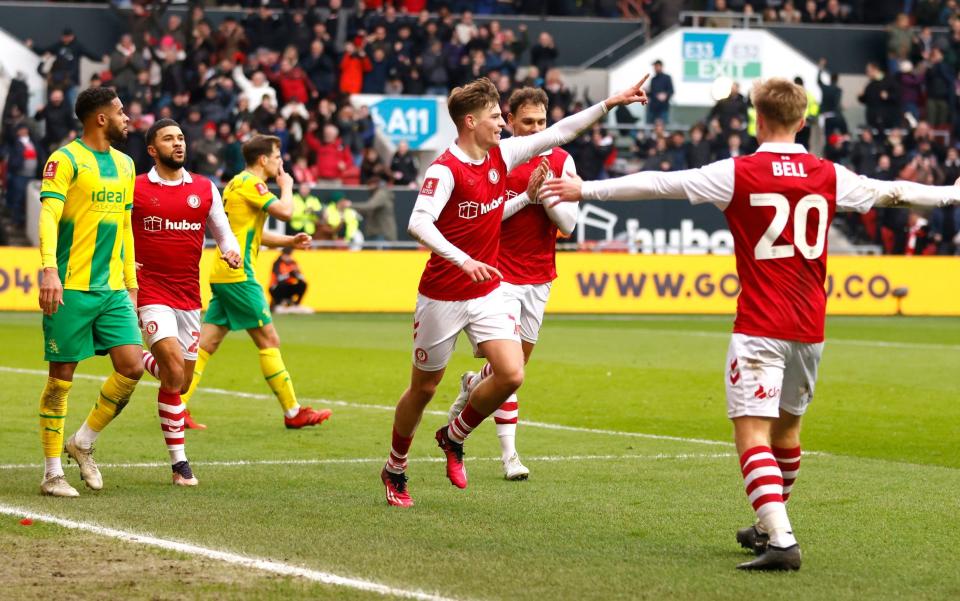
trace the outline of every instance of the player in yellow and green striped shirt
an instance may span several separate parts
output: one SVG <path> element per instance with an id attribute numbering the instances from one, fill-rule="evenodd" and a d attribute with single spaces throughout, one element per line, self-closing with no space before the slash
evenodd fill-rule
<path id="1" fill-rule="evenodd" d="M 99 433 L 125 407 L 143 371 L 141 363 L 141 337 L 134 308 L 137 286 L 131 218 L 135 173 L 132 158 L 110 147 L 126 140 L 129 120 L 116 93 L 110 88 L 89 88 L 78 95 L 74 112 L 83 125 L 83 136 L 52 153 L 43 170 L 39 226 L 43 276 L 40 287 L 39 303 L 43 313 L 45 360 L 49 362 L 49 377 L 40 400 L 40 434 L 45 457 L 45 470 L 41 488 L 42 494 L 63 497 L 78 497 L 78 492 L 65 480 L 60 456 L 63 450 L 78 463 L 85 485 L 94 490 L 102 489 L 102 478 L 92 455 L 92 445 Z M 77 433 L 64 443 L 63 439 L 68 395 L 77 363 L 93 355 L 110 353 L 115 372 L 103 384 L 98 400 Z"/>
<path id="2" fill-rule="evenodd" d="M 222 261 L 215 264 L 210 277 L 212 296 L 201 330 L 198 356 L 189 390 L 181 397 L 184 405 L 191 399 L 197 388 L 208 360 L 231 330 L 246 330 L 259 350 L 260 364 L 263 376 L 280 403 L 286 427 L 295 429 L 320 424 L 330 416 L 330 410 L 316 410 L 298 403 L 291 380 L 280 353 L 278 336 L 262 288 L 256 279 L 254 269 L 261 244 L 273 247 L 310 248 L 310 237 L 302 233 L 292 236 L 264 233 L 263 228 L 268 215 L 288 222 L 293 212 L 292 177 L 283 170 L 279 137 L 256 135 L 243 145 L 242 150 L 246 165 L 246 169 L 233 178 L 224 191 L 223 200 L 231 229 L 240 244 L 243 265 L 235 270 Z M 269 178 L 276 178 L 281 191 L 279 200 L 268 188 L 265 182 Z M 192 428 L 201 427 L 191 419 L 185 423 Z"/>

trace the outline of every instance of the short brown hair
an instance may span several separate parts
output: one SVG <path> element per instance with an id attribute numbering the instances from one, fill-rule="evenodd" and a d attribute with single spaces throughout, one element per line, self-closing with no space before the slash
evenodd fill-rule
<path id="1" fill-rule="evenodd" d="M 523 87 L 514 91 L 510 96 L 508 103 L 510 114 L 516 115 L 520 108 L 525 105 L 541 105 L 546 109 L 549 103 L 547 95 L 543 89 L 534 87 Z"/>
<path id="2" fill-rule="evenodd" d="M 786 128 L 791 128 L 804 118 L 807 110 L 807 95 L 805 89 L 801 86 L 782 78 L 770 78 L 754 85 L 751 94 L 754 105 L 758 114 L 771 123 Z"/>
<path id="3" fill-rule="evenodd" d="M 450 94 L 447 101 L 449 114 L 455 125 L 460 126 L 465 116 L 492 105 L 499 105 L 500 97 L 498 91 L 492 82 L 487 77 L 479 78 L 464 86 L 455 88 Z"/>
<path id="4" fill-rule="evenodd" d="M 278 137 L 259 134 L 252 136 L 250 140 L 243 144 L 241 149 L 243 157 L 247 166 L 254 165 L 261 156 L 269 156 L 273 153 L 274 149 L 279 147 L 281 142 Z"/>

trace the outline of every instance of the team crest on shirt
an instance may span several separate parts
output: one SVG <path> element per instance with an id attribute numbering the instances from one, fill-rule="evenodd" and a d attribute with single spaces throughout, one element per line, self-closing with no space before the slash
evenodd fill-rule
<path id="1" fill-rule="evenodd" d="M 488 179 L 491 184 L 495 184 L 499 181 L 500 177 L 498 170 L 491 168 L 488 172 Z"/>
<path id="2" fill-rule="evenodd" d="M 268 189 L 265 183 L 256 183 L 255 187 L 257 191 L 261 196 L 269 194 L 268 193 Z"/>
<path id="3" fill-rule="evenodd" d="M 148 232 L 157 232 L 161 231 L 162 227 L 162 218 L 158 216 L 148 216 L 143 219 L 143 229 Z"/>
<path id="4" fill-rule="evenodd" d="M 148 335 L 153 335 L 157 333 L 158 327 L 157 323 L 154 321 L 150 321 L 145 324 L 144 329 Z"/>
<path id="5" fill-rule="evenodd" d="M 187 197 L 187 203 L 189 207 L 195 209 L 199 207 L 201 203 L 199 196 L 195 194 L 192 194 Z"/>
<path id="6" fill-rule="evenodd" d="M 49 161 L 46 165 L 43 174 L 43 179 L 51 179 L 55 178 L 58 167 L 58 161 Z"/>

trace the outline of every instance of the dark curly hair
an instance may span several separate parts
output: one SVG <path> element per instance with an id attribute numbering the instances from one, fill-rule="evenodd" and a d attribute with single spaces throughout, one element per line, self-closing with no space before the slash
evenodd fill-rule
<path id="1" fill-rule="evenodd" d="M 111 103 L 113 99 L 117 98 L 117 93 L 113 88 L 103 87 L 91 87 L 81 92 L 77 97 L 75 108 L 75 113 L 81 124 L 98 109 Z"/>

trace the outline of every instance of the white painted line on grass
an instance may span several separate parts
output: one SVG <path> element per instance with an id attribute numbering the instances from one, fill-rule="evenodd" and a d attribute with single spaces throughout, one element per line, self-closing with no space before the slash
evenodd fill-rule
<path id="1" fill-rule="evenodd" d="M 561 456 L 525 456 L 524 460 L 532 463 L 541 462 L 636 460 L 674 460 L 728 458 L 736 455 L 732 453 L 722 453 L 700 454 L 693 453 L 679 454 L 660 453 L 647 455 L 583 455 Z M 269 460 L 193 461 L 193 467 L 234 467 L 257 466 L 314 465 L 368 464 L 379 464 L 384 462 L 384 457 L 371 458 L 291 459 Z M 130 463 L 100 463 L 99 468 L 152 468 L 169 466 L 168 462 L 132 462 Z M 40 463 L 29 464 L 0 464 L 0 470 L 39 469 Z M 441 463 L 447 460 L 441 457 L 421 457 L 407 459 L 412 463 Z M 501 461 L 500 457 L 476 457 L 467 459 L 467 461 Z M 817 453 L 805 453 L 804 456 Z"/>
<path id="2" fill-rule="evenodd" d="M 426 601 L 454 601 L 450 598 L 417 590 L 401 589 L 371 581 L 338 575 L 266 559 L 250 557 L 191 544 L 101 526 L 91 523 L 70 520 L 13 506 L 0 505 L 0 514 L 23 518 L 29 518 L 35 521 L 51 523 L 62 527 L 83 531 L 136 544 L 140 544 L 220 561 L 231 564 L 286 576 L 293 576 L 330 585 L 340 586 L 387 596 L 393 596 Z"/>
<path id="3" fill-rule="evenodd" d="M 678 442 L 717 446 L 733 447 L 731 442 L 624 431 L 589 428 L 523 420 L 519 420 L 519 424 L 529 427 L 563 431 Z M 300 399 L 305 403 L 320 404 L 370 410 L 386 411 L 395 412 L 395 406 L 368 404 L 326 399 Z M 215 388 L 199 387 L 197 392 L 202 392 L 243 398 L 273 400 L 272 395 Z M 31 369 L 0 366 L 0 372 L 18 373 L 28 375 L 48 376 L 47 371 Z M 103 376 L 84 374 L 75 374 L 74 378 L 94 380 L 99 381 L 104 380 Z M 446 411 L 428 410 L 424 414 L 443 416 L 449 415 Z M 140 386 L 158 387 L 156 382 L 147 381 L 139 383 Z"/>

